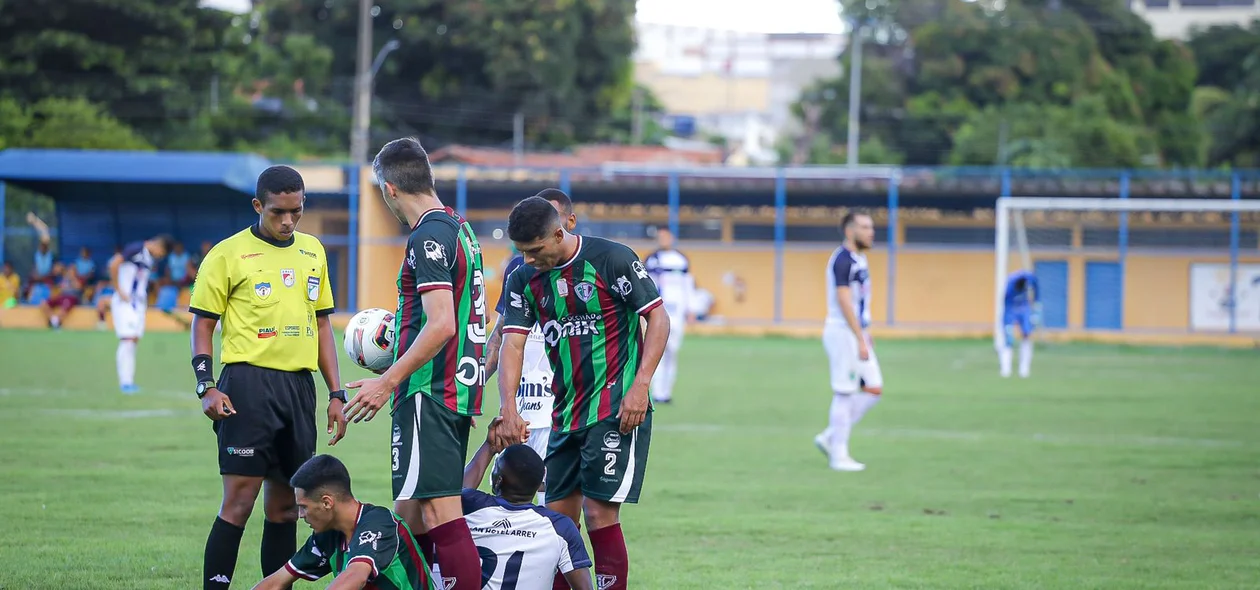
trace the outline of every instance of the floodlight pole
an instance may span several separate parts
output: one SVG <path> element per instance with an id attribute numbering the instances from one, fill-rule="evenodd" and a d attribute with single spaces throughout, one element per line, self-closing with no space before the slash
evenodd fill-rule
<path id="1" fill-rule="evenodd" d="M 368 137 L 371 107 L 372 81 L 371 71 L 372 57 L 371 53 L 372 41 L 372 11 L 373 0 L 359 0 L 359 12 L 353 117 L 350 141 L 350 156 L 353 163 L 359 166 L 367 161 Z"/>
<path id="2" fill-rule="evenodd" d="M 847 166 L 858 166 L 860 113 L 862 74 L 862 52 L 863 44 L 862 37 L 863 23 L 854 19 L 852 27 L 850 66 L 848 129 L 847 160 Z"/>

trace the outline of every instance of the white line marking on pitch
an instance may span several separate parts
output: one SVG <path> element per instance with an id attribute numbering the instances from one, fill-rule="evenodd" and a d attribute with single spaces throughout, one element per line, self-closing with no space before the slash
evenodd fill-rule
<path id="1" fill-rule="evenodd" d="M 1026 435 L 992 432 L 894 428 L 885 429 L 863 428 L 855 432 L 854 436 L 866 435 L 890 438 L 910 438 L 943 440 L 988 441 L 1010 440 L 1087 446 L 1182 447 L 1235 448 L 1246 446 L 1247 442 L 1234 440 L 1151 436 L 1079 435 L 1036 433 Z M 693 423 L 658 423 L 653 426 L 654 431 L 706 434 L 726 432 L 739 433 L 773 433 L 796 434 L 802 431 L 796 427 L 746 426 Z"/>

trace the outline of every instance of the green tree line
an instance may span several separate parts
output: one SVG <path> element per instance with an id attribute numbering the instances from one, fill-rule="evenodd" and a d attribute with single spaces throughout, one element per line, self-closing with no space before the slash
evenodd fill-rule
<path id="1" fill-rule="evenodd" d="M 1046 168 L 1091 167 L 1256 167 L 1260 134 L 1260 25 L 1215 27 L 1194 31 L 1187 43 L 1156 38 L 1148 24 L 1119 0 L 843 0 L 844 17 L 863 23 L 864 57 L 862 61 L 860 162 L 916 165 L 1004 165 Z M 848 123 L 848 52 L 841 58 L 844 74 L 807 89 L 796 106 L 797 113 L 819 109 L 817 133 L 807 159 L 816 163 L 844 162 Z"/>

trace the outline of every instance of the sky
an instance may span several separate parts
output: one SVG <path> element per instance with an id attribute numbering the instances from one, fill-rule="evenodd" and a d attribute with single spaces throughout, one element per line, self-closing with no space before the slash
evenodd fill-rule
<path id="1" fill-rule="evenodd" d="M 838 0 L 637 0 L 637 19 L 643 22 L 765 33 L 844 33 L 844 28 L 839 16 Z M 240 12 L 249 9 L 249 0 L 202 0 L 201 4 Z"/>

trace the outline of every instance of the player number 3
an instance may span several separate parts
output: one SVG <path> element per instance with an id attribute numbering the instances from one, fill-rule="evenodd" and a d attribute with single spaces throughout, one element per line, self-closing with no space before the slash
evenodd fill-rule
<path id="1" fill-rule="evenodd" d="M 399 448 L 395 447 L 392 450 L 392 471 L 397 471 L 399 468 Z"/>

